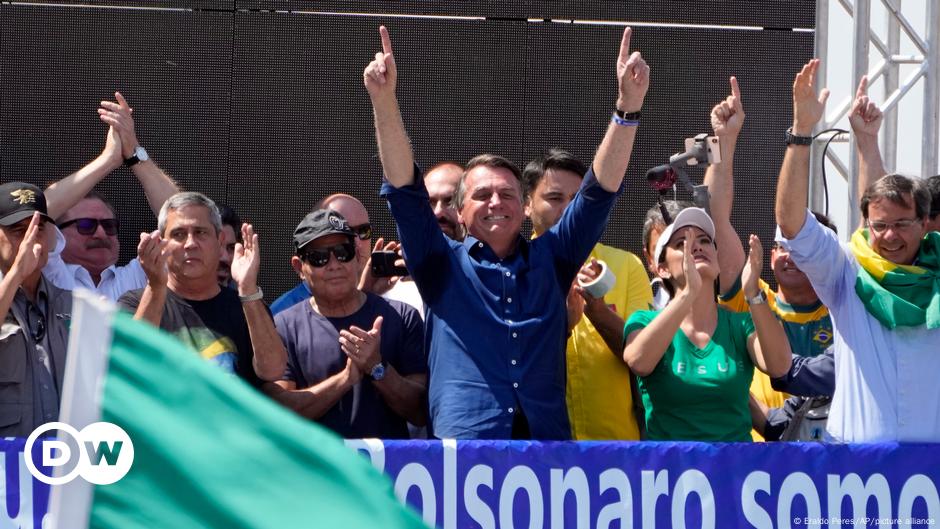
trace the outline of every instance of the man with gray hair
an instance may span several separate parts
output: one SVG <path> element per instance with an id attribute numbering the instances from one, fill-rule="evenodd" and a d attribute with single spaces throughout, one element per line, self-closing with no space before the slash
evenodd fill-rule
<path id="1" fill-rule="evenodd" d="M 219 211 L 214 202 L 200 193 L 186 192 L 172 195 L 160 209 L 157 232 L 141 235 L 137 256 L 147 276 L 147 287 L 126 293 L 118 302 L 125 308 L 134 312 L 135 319 L 144 320 L 172 334 L 195 349 L 200 355 L 257 387 L 264 381 L 279 380 L 286 366 L 286 352 L 263 300 L 263 294 L 257 283 L 260 255 L 258 240 L 251 225 L 243 224 L 241 230 L 243 242 L 236 245 L 231 265 L 232 280 L 238 285 L 237 292 L 219 287 L 217 276 L 221 247 L 222 229 Z"/>

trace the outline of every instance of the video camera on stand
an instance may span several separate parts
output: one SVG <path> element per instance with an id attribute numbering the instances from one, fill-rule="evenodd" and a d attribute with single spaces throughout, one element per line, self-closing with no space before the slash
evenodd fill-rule
<path id="1" fill-rule="evenodd" d="M 646 176 L 651 187 L 659 192 L 658 200 L 663 217 L 668 225 L 672 222 L 663 203 L 663 196 L 670 190 L 674 190 L 677 180 L 682 182 L 683 186 L 692 193 L 693 203 L 709 212 L 709 196 L 707 186 L 693 184 L 684 168 L 688 166 L 707 165 L 721 162 L 719 143 L 718 137 L 703 133 L 685 140 L 685 152 L 678 153 L 670 157 L 668 164 L 660 165 L 647 171 Z"/>

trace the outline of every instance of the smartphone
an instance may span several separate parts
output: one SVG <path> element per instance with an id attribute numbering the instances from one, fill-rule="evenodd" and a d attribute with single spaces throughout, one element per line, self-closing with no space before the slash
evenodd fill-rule
<path id="1" fill-rule="evenodd" d="M 378 277 L 407 276 L 409 273 L 406 267 L 399 266 L 395 266 L 394 262 L 400 258 L 399 253 L 392 251 L 376 251 L 371 254 L 371 268 L 373 276 Z"/>
<path id="2" fill-rule="evenodd" d="M 721 162 L 719 138 L 715 136 L 706 136 L 704 134 L 691 138 L 685 139 L 685 147 L 687 152 L 691 150 L 695 144 L 700 141 L 704 142 L 707 152 L 707 160 L 709 164 L 716 164 Z M 699 162 L 693 159 L 688 162 L 689 165 L 697 165 Z"/>

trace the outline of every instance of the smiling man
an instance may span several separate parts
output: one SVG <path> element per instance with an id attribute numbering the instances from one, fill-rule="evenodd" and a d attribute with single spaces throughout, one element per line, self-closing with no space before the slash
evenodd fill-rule
<path id="1" fill-rule="evenodd" d="M 806 274 L 820 299 L 828 306 L 833 323 L 836 384 L 827 429 L 835 439 L 847 442 L 876 442 L 891 441 L 934 442 L 940 440 L 940 386 L 936 382 L 940 367 L 937 343 L 940 338 L 940 233 L 926 231 L 926 220 L 930 211 L 930 195 L 921 180 L 892 174 L 875 181 L 864 192 L 859 203 L 865 226 L 854 233 L 849 245 L 842 247 L 833 232 L 822 227 L 806 209 L 812 131 L 823 115 L 829 90 L 823 89 L 817 97 L 816 75 L 820 61 L 814 58 L 797 75 L 793 85 L 794 124 L 787 137 L 788 145 L 781 170 L 776 201 L 776 215 L 781 234 L 778 238 L 800 269 Z"/>
<path id="2" fill-rule="evenodd" d="M 519 169 L 507 159 L 493 154 L 482 154 L 470 160 L 454 194 L 458 220 L 468 233 L 462 243 L 445 236 L 430 205 L 422 174 L 416 166 L 395 93 L 398 73 L 388 31 L 381 26 L 382 49 L 364 71 L 364 83 L 373 105 L 377 144 L 386 179 L 381 190 L 396 221 L 407 265 L 428 308 L 431 425 L 433 434 L 439 438 L 540 439 L 571 439 L 571 431 L 565 401 L 565 341 L 567 326 L 565 298 L 573 279 L 603 232 L 622 185 L 649 82 L 649 68 L 638 52 L 629 53 L 631 30 L 625 29 L 615 69 L 619 92 L 611 122 L 579 191 L 554 227 L 530 242 L 519 234 L 524 217 L 524 190 Z"/>

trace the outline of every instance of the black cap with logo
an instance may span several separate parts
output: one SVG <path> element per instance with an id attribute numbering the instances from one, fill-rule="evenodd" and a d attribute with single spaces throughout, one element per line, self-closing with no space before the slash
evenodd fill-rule
<path id="1" fill-rule="evenodd" d="M 355 234 L 349 226 L 344 217 L 335 211 L 325 209 L 321 209 L 308 214 L 300 223 L 295 230 L 293 236 L 295 248 L 297 251 L 307 244 L 315 240 L 328 235 L 337 234 L 345 235 L 350 238 L 354 238 Z"/>
<path id="2" fill-rule="evenodd" d="M 47 212 L 47 206 L 45 197 L 41 189 L 33 185 L 21 182 L 11 182 L 0 186 L 0 226 L 10 226 L 30 217 L 37 211 L 47 220 L 52 221 Z"/>

